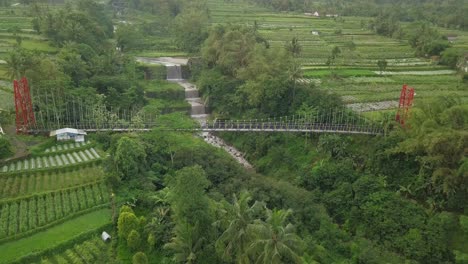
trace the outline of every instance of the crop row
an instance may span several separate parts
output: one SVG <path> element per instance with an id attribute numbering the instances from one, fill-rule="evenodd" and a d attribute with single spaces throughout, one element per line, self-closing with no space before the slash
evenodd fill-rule
<path id="1" fill-rule="evenodd" d="M 92 184 L 71 189 L 48 193 L 42 195 L 38 195 L 23 199 L 6 202 L 0 205 L 0 239 L 2 238 L 20 235 L 20 234 L 52 223 L 77 212 L 108 202 L 108 197 L 105 183 L 100 183 Z"/>
<path id="2" fill-rule="evenodd" d="M 86 142 L 76 142 L 65 144 L 59 144 L 55 146 L 45 149 L 45 153 L 53 152 L 57 152 L 69 150 L 76 148 L 82 147 L 88 144 L 90 142 L 88 141 Z"/>
<path id="3" fill-rule="evenodd" d="M 87 149 L 70 153 L 31 158 L 10 163 L 9 165 L 4 165 L 0 172 L 5 173 L 26 170 L 31 170 L 48 168 L 61 167 L 89 161 L 92 160 L 98 159 L 101 157 L 94 148 L 90 148 L 92 149 Z"/>
<path id="4" fill-rule="evenodd" d="M 100 260 L 102 260 L 105 255 L 106 248 L 106 244 L 98 237 L 88 240 L 87 240 L 80 244 L 75 244 L 73 247 L 66 250 L 62 253 L 54 256 L 49 259 L 44 259 L 39 263 L 44 264 L 50 264 L 54 263 L 61 264 L 67 264 L 71 263 L 76 264 L 96 263 Z"/>
<path id="5" fill-rule="evenodd" d="M 100 180 L 105 176 L 101 168 L 93 166 L 70 170 L 69 172 L 63 172 L 53 171 L 19 174 L 0 176 L 0 199 L 5 198 L 11 198 L 21 196 L 47 191 L 51 191 L 75 186 L 93 182 Z"/>

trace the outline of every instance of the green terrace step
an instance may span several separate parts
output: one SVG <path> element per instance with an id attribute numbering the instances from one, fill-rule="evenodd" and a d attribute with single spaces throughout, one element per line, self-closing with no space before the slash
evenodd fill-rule
<path id="1" fill-rule="evenodd" d="M 57 171 L 41 172 L 29 172 L 17 174 L 8 174 L 0 176 L 0 203 L 2 199 L 14 198 L 20 196 L 26 196 L 31 194 L 68 188 L 75 186 L 94 182 L 102 180 L 104 177 L 104 173 L 101 167 L 97 166 L 91 166 L 89 167 L 79 167 L 73 170 L 63 172 Z"/>
<path id="2" fill-rule="evenodd" d="M 96 207 L 102 206 L 109 202 L 109 193 L 104 183 L 101 182 L 58 191 L 35 195 L 17 199 L 5 201 L 0 204 L 0 243 L 35 233 L 49 227 L 60 223 L 65 220 L 88 211 L 96 210 Z"/>
<path id="3" fill-rule="evenodd" d="M 49 258 L 42 259 L 41 264 L 48 263 L 66 264 L 71 263 L 101 263 L 99 262 L 105 263 L 107 256 L 105 253 L 108 246 L 101 238 L 96 236 L 95 238 L 87 240 L 79 244 L 75 244 L 75 245 L 65 250 L 61 253 L 53 256 Z"/>
<path id="4" fill-rule="evenodd" d="M 0 173 L 6 173 L 27 171 L 31 171 L 37 169 L 50 169 L 64 167 L 71 165 L 74 165 L 100 159 L 101 157 L 97 151 L 93 148 L 87 149 L 69 153 L 37 157 L 33 157 L 26 159 L 13 162 L 5 165 L 1 168 Z"/>
<path id="5" fill-rule="evenodd" d="M 12 263 L 31 263 L 40 260 L 41 256 L 47 253 L 59 251 L 64 248 L 72 247 L 76 242 L 80 243 L 83 239 L 79 240 L 82 236 L 89 237 L 89 231 L 93 235 L 100 234 L 107 225 L 108 228 L 111 218 L 111 209 L 100 209 L 77 217 L 70 220 L 54 226 L 42 232 L 37 233 L 31 236 L 6 243 L 0 245 L 1 256 L 0 261 L 1 264 Z"/>
<path id="6" fill-rule="evenodd" d="M 51 152 L 51 153 L 64 151 L 69 150 L 76 148 L 79 148 L 85 146 L 91 142 L 87 141 L 85 142 L 75 142 L 64 144 L 59 144 L 46 149 L 45 150 L 44 152 L 47 153 Z"/>

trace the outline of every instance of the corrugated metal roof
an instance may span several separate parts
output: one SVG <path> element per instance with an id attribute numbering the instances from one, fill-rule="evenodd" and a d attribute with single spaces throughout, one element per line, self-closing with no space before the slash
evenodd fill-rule
<path id="1" fill-rule="evenodd" d="M 50 136 L 55 136 L 59 134 L 63 134 L 66 133 L 82 135 L 87 135 L 87 134 L 84 130 L 80 130 L 72 128 L 64 128 L 56 130 L 50 132 Z"/>

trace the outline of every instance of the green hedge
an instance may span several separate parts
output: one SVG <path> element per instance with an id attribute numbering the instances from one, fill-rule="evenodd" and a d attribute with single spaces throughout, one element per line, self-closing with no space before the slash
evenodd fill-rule
<path id="1" fill-rule="evenodd" d="M 185 92 L 183 89 L 171 88 L 166 88 L 168 89 L 163 89 L 156 91 L 149 91 L 145 92 L 145 96 L 149 98 L 156 98 L 170 100 L 181 100 L 185 99 Z"/>

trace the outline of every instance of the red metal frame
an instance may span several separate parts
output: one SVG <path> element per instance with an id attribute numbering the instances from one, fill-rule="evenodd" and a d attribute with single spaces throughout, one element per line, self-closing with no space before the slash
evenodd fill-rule
<path id="1" fill-rule="evenodd" d="M 30 128 L 36 125 L 35 119 L 29 87 L 27 79 L 24 76 L 20 81 L 14 80 L 14 93 L 15 99 L 16 121 L 16 132 L 19 133 L 23 132 L 24 133 L 28 132 L 29 128 Z"/>
<path id="2" fill-rule="evenodd" d="M 405 84 L 402 88 L 400 96 L 399 105 L 399 107 L 396 116 L 396 121 L 400 123 L 404 127 L 407 119 L 408 119 L 409 115 L 409 110 L 412 106 L 415 92 L 414 93 L 414 88 L 409 87 Z"/>

